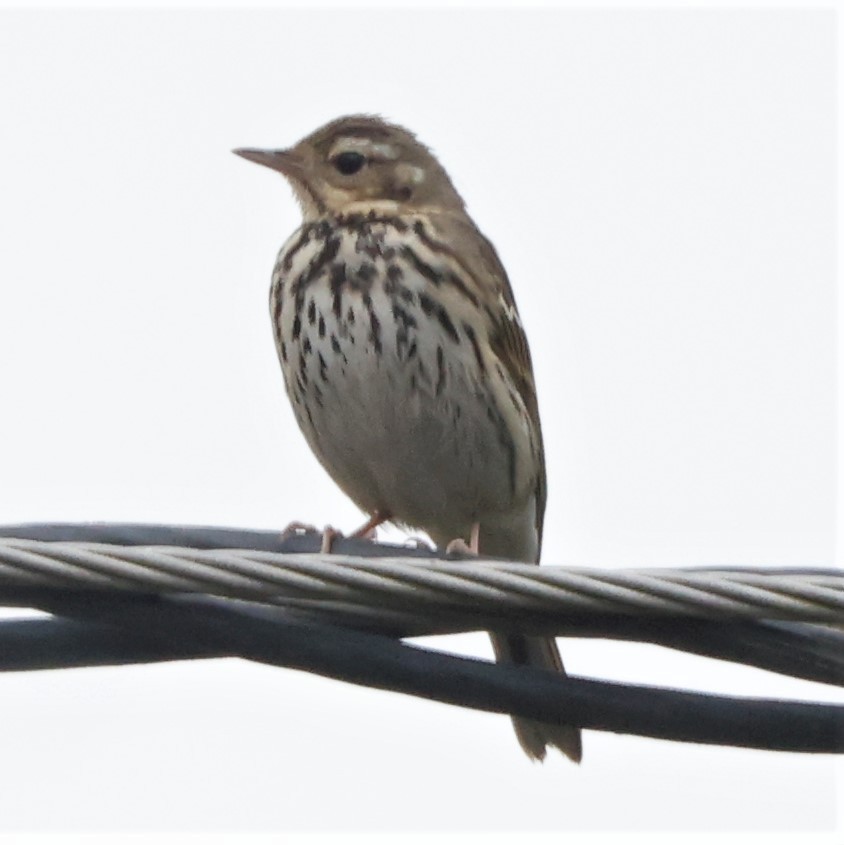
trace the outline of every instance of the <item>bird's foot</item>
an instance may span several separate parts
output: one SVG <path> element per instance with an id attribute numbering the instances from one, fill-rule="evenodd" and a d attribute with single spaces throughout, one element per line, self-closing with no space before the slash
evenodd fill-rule
<path id="1" fill-rule="evenodd" d="M 282 541 L 294 536 L 298 536 L 310 534 L 319 533 L 319 530 L 314 525 L 298 521 L 291 521 L 282 531 L 280 537 Z"/>
<path id="2" fill-rule="evenodd" d="M 332 554 L 334 541 L 345 537 L 344 533 L 330 526 L 325 526 L 321 531 L 313 525 L 299 521 L 292 521 L 281 533 L 281 540 L 294 536 L 313 534 L 321 534 L 320 554 Z M 365 523 L 349 535 L 349 538 L 375 541 L 377 534 L 377 527 L 390 519 L 390 514 L 386 512 L 376 511 Z"/>
<path id="3" fill-rule="evenodd" d="M 389 512 L 375 511 L 365 523 L 349 535 L 349 539 L 360 539 L 372 542 L 375 542 L 377 538 L 377 527 L 390 519 Z M 343 533 L 328 526 L 323 530 L 321 553 L 329 555 L 332 551 L 332 547 L 334 540 L 346 537 Z"/>
<path id="4" fill-rule="evenodd" d="M 477 557 L 477 553 L 473 552 L 469 544 L 462 538 L 456 538 L 448 543 L 445 549 L 445 553 L 449 556 L 466 557 Z"/>
<path id="5" fill-rule="evenodd" d="M 479 557 L 479 541 L 480 523 L 473 523 L 470 533 L 470 539 L 468 545 L 462 537 L 454 539 L 447 544 L 445 551 L 449 555 L 453 554 L 461 556 L 466 556 Z"/>
<path id="6" fill-rule="evenodd" d="M 330 526 L 326 526 L 321 530 L 314 525 L 298 521 L 293 521 L 287 525 L 281 533 L 281 539 L 282 541 L 294 536 L 303 536 L 311 534 L 317 534 L 321 535 L 320 553 L 325 554 L 330 554 L 332 550 L 332 545 L 335 539 L 344 536 L 341 532 Z"/>
<path id="7" fill-rule="evenodd" d="M 320 553 L 325 555 L 332 554 L 333 550 L 333 544 L 336 539 L 342 539 L 345 535 L 340 531 L 330 526 L 325 526 L 322 532 L 320 551 Z"/>

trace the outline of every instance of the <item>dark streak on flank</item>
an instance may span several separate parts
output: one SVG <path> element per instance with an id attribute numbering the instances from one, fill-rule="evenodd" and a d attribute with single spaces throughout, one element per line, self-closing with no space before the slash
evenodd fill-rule
<path id="1" fill-rule="evenodd" d="M 387 267 L 386 273 L 387 277 L 384 283 L 384 290 L 386 294 L 392 298 L 398 296 L 407 304 L 412 303 L 414 298 L 413 291 L 402 284 L 403 272 L 400 266 L 392 264 Z"/>
<path id="2" fill-rule="evenodd" d="M 302 345 L 303 356 L 310 355 L 312 351 L 312 347 L 311 342 L 309 336 L 305 335 Z"/>
<path id="3" fill-rule="evenodd" d="M 288 360 L 286 344 L 284 341 L 281 341 L 279 347 L 280 355 L 283 363 L 287 363 Z"/>
<path id="4" fill-rule="evenodd" d="M 449 316 L 444 307 L 429 296 L 420 292 L 418 296 L 420 305 L 424 313 L 428 316 L 435 315 L 443 329 L 454 342 L 460 344 L 460 338 Z"/>
<path id="5" fill-rule="evenodd" d="M 476 307 L 479 303 L 478 297 L 473 293 L 459 276 L 453 272 L 449 272 L 445 277 L 446 282 L 454 287 L 470 302 Z"/>
<path id="6" fill-rule="evenodd" d="M 400 305 L 394 301 L 392 305 L 392 312 L 393 318 L 405 328 L 417 328 L 417 322 L 414 316 L 411 314 Z"/>
<path id="7" fill-rule="evenodd" d="M 270 304 L 272 319 L 275 326 L 279 325 L 283 309 L 284 287 L 284 283 L 282 279 L 274 274 L 273 282 L 270 291 Z"/>
<path id="8" fill-rule="evenodd" d="M 301 333 L 301 328 L 302 328 L 300 315 L 297 313 L 294 318 L 292 329 L 292 338 L 294 341 L 298 339 Z"/>
<path id="9" fill-rule="evenodd" d="M 327 365 L 324 357 L 322 352 L 318 352 L 318 361 L 320 370 L 320 374 L 321 378 L 324 382 L 328 382 L 327 373 Z"/>
<path id="10" fill-rule="evenodd" d="M 314 325 L 316 318 L 316 309 L 314 301 L 312 297 L 309 302 L 307 310 L 307 318 L 309 325 Z"/>
<path id="11" fill-rule="evenodd" d="M 345 353 L 343 353 L 337 337 L 332 333 L 330 336 L 330 340 L 332 351 L 337 355 L 341 355 L 344 363 L 348 363 Z"/>
<path id="12" fill-rule="evenodd" d="M 380 336 L 380 323 L 374 311 L 370 311 L 370 321 L 371 325 L 370 332 L 370 339 L 373 343 L 376 354 L 380 354 L 382 351 L 382 346 Z"/>
<path id="13" fill-rule="evenodd" d="M 436 286 L 440 286 L 442 282 L 442 274 L 421 259 L 411 247 L 404 245 L 399 249 L 401 254 L 413 267 L 419 274 Z"/>
<path id="14" fill-rule="evenodd" d="M 392 307 L 392 313 L 393 319 L 396 324 L 396 348 L 400 355 L 403 346 L 407 346 L 409 339 L 409 329 L 413 329 L 417 328 L 417 320 L 395 300 L 393 300 Z"/>
<path id="15" fill-rule="evenodd" d="M 370 262 L 362 262 L 356 272 L 350 281 L 352 288 L 367 291 L 371 288 L 373 281 L 377 275 L 377 271 L 375 265 Z"/>
<path id="16" fill-rule="evenodd" d="M 511 494 L 515 496 L 516 488 L 516 455 L 515 444 L 505 421 L 494 402 L 487 396 L 486 413 L 488 419 L 495 427 L 499 442 L 508 454 L 508 476 Z"/>
<path id="17" fill-rule="evenodd" d="M 513 389 L 508 387 L 508 395 L 512 405 L 518 414 L 524 417 L 525 415 L 525 409 L 517 393 Z M 533 432 L 533 426 L 530 426 L 530 431 Z"/>
<path id="18" fill-rule="evenodd" d="M 322 314 L 320 314 L 318 320 L 318 335 L 320 338 L 324 338 L 326 333 L 326 327 L 325 320 Z"/>
<path id="19" fill-rule="evenodd" d="M 504 430 L 501 436 L 501 440 L 502 444 L 506 449 L 508 453 L 508 464 L 511 495 L 515 496 L 516 490 L 516 462 L 515 445 L 509 433 L 504 425 Z"/>
<path id="20" fill-rule="evenodd" d="M 375 353 L 380 355 L 382 351 L 381 332 L 380 322 L 374 310 L 371 297 L 368 293 L 364 293 L 362 297 L 362 302 L 368 313 L 370 322 L 370 330 L 368 336 L 373 345 Z"/>
<path id="21" fill-rule="evenodd" d="M 436 354 L 437 366 L 437 382 L 435 388 L 435 394 L 440 395 L 445 385 L 446 379 L 446 371 L 442 346 L 438 345 Z"/>
<path id="22" fill-rule="evenodd" d="M 463 271 L 466 276 L 470 275 L 462 263 L 458 254 L 448 245 L 432 238 L 428 233 L 422 221 L 418 221 L 413 225 L 414 232 L 428 249 L 434 253 L 447 254 Z M 453 272 L 449 272 L 443 277 L 445 281 L 453 286 L 476 307 L 479 303 L 478 298 L 468 287 L 461 277 Z"/>
<path id="23" fill-rule="evenodd" d="M 329 284 L 333 299 L 332 302 L 332 310 L 337 319 L 340 319 L 342 311 L 342 288 L 346 280 L 346 268 L 344 263 L 340 262 L 335 264 L 331 267 L 329 279 Z"/>
<path id="24" fill-rule="evenodd" d="M 296 254 L 310 239 L 311 234 L 313 230 L 313 226 L 306 226 L 301 229 L 297 239 L 286 252 L 281 263 L 281 267 L 285 272 L 289 272 Z"/>
<path id="25" fill-rule="evenodd" d="M 317 279 L 326 265 L 334 261 L 339 251 L 341 240 L 339 237 L 329 237 L 325 242 L 323 249 L 311 261 L 292 286 L 292 293 L 296 296 L 315 280 Z"/>
<path id="26" fill-rule="evenodd" d="M 462 326 L 465 333 L 471 344 L 476 360 L 480 374 L 482 378 L 486 378 L 486 368 L 481 351 L 474 329 L 468 324 L 464 322 Z"/>

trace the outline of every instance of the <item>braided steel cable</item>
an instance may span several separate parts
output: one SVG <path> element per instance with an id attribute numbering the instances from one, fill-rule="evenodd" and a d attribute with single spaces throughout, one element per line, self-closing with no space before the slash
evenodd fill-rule
<path id="1" fill-rule="evenodd" d="M 283 606 L 338 605 L 357 608 L 363 617 L 396 619 L 403 612 L 416 621 L 429 617 L 434 625 L 439 617 L 468 614 L 470 624 L 481 613 L 503 618 L 537 614 L 549 619 L 581 614 L 669 615 L 713 619 L 775 619 L 844 624 L 844 571 L 805 569 L 798 573 L 767 569 L 618 570 L 529 566 L 492 560 L 424 561 L 395 558 L 365 559 L 342 554 L 322 555 L 229 549 L 210 550 L 152 546 L 129 547 L 98 543 L 0 539 L 0 588 L 60 588 L 68 590 L 103 590 L 140 593 L 197 593 Z"/>
<path id="2" fill-rule="evenodd" d="M 480 629 L 638 640 L 738 662 L 823 683 L 844 685 L 844 634 L 830 625 L 778 620 L 807 619 L 842 623 L 842 573 L 835 570 L 776 570 L 706 569 L 625 571 L 543 568 L 499 562 L 438 560 L 432 550 L 400 548 L 343 539 L 335 543 L 338 555 L 318 556 L 319 537 L 236 530 L 132 525 L 38 525 L 0 527 L 0 558 L 0 604 L 41 608 L 53 616 L 38 620 L 0 620 L 0 672 L 234 656 L 313 672 L 353 683 L 393 690 L 474 708 L 665 739 L 806 752 L 844 753 L 844 706 L 718 696 L 569 677 L 550 677 L 540 670 L 510 667 L 428 651 L 396 640 L 402 636 Z"/>

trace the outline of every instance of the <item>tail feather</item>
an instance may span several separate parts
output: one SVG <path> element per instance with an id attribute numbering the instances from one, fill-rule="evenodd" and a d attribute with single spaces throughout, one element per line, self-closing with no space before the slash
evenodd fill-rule
<path id="1" fill-rule="evenodd" d="M 513 716 L 512 721 L 517 738 L 522 748 L 529 758 L 540 761 L 545 759 L 547 745 L 557 748 L 574 762 L 579 763 L 582 757 L 581 729 L 570 725 L 560 725 L 532 720 Z M 526 665 L 566 674 L 560 654 L 554 639 L 490 633 L 497 662 L 519 665 Z"/>

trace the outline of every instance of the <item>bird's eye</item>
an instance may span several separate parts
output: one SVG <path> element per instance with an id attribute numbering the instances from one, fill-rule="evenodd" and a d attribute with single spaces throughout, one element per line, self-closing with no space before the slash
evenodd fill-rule
<path id="1" fill-rule="evenodd" d="M 365 163 L 366 159 L 361 153 L 353 151 L 347 151 L 339 154 L 333 160 L 333 164 L 339 172 L 345 175 L 351 175 L 359 171 Z"/>

